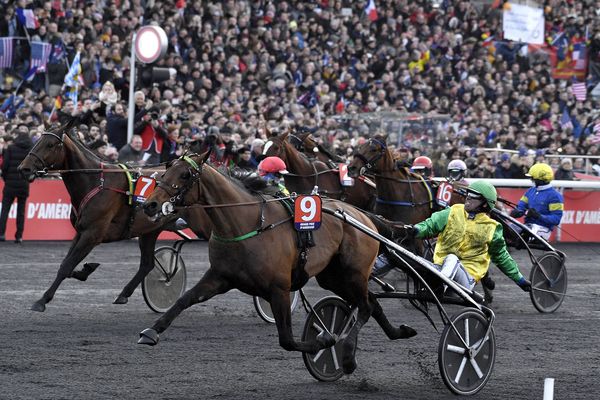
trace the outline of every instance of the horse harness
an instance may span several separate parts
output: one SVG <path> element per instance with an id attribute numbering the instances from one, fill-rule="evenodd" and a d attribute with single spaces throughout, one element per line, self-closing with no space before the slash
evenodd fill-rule
<path id="1" fill-rule="evenodd" d="M 104 190 L 108 190 L 128 196 L 128 205 L 132 206 L 133 187 L 134 178 L 132 174 L 124 164 L 117 164 L 117 166 L 123 170 L 127 177 L 129 190 L 125 190 L 118 188 L 105 186 L 104 169 L 104 163 L 100 162 L 99 169 L 94 169 L 94 172 L 98 171 L 100 173 L 99 184 L 98 186 L 94 186 L 83 198 L 78 205 L 73 204 L 73 212 L 76 218 L 79 219 L 81 212 L 88 203 L 98 194 Z M 38 172 L 37 175 L 43 175 L 54 169 L 54 164 L 46 165 L 45 161 L 35 152 L 35 145 L 29 153 L 42 164 L 42 171 Z M 132 212 L 131 212 L 127 229 L 125 233 L 125 237 L 129 237 L 135 216 L 135 207 L 132 207 Z M 52 132 L 43 132 L 42 135 L 52 136 L 59 141 L 59 146 L 64 146 L 64 141 L 60 136 Z M 66 173 L 69 171 L 61 171 L 61 173 Z"/>
<path id="2" fill-rule="evenodd" d="M 273 195 L 276 199 L 269 199 L 259 192 L 254 193 L 262 199 L 257 202 L 204 206 L 206 208 L 213 208 L 239 206 L 255 204 L 260 204 L 260 210 L 259 219 L 255 229 L 245 234 L 231 238 L 223 238 L 212 232 L 210 237 L 221 243 L 233 243 L 243 241 L 259 235 L 266 231 L 273 229 L 290 221 L 293 221 L 294 215 L 294 204 L 290 197 L 278 192 Z M 179 158 L 189 164 L 190 176 L 185 185 L 181 186 L 175 184 L 167 185 L 162 182 L 158 182 L 158 187 L 162 188 L 170 196 L 169 203 L 176 207 L 183 207 L 181 204 L 185 195 L 201 177 L 203 170 L 203 164 L 199 165 L 191 158 L 185 155 Z M 305 285 L 309 278 L 308 274 L 304 268 L 307 261 L 309 248 L 315 246 L 313 238 L 312 231 L 301 232 L 297 231 L 297 246 L 300 252 L 297 261 L 296 266 L 292 271 L 292 290 L 296 290 Z M 264 225 L 265 221 L 264 215 L 266 204 L 274 201 L 280 202 L 290 215 L 286 218 L 277 222 L 268 225 Z M 176 190 L 175 194 L 171 190 Z"/>
<path id="3" fill-rule="evenodd" d="M 429 205 L 430 208 L 433 208 L 435 203 L 433 197 L 432 190 L 427 181 L 420 175 L 418 180 L 412 179 L 399 179 L 379 174 L 373 174 L 373 176 L 402 183 L 408 183 L 410 194 L 410 201 L 396 201 L 383 199 L 378 196 L 376 199 L 376 203 L 387 205 L 407 207 L 417 207 L 425 205 Z M 362 161 L 367 170 L 372 170 L 377 162 L 385 155 L 387 148 L 387 143 L 375 138 L 370 138 L 368 141 L 370 145 L 374 143 L 379 145 L 380 149 L 374 156 L 368 159 L 363 155 L 357 152 L 354 153 L 354 156 Z M 415 202 L 414 197 L 413 187 L 412 183 L 422 183 L 427 190 L 429 201 L 419 202 Z"/>

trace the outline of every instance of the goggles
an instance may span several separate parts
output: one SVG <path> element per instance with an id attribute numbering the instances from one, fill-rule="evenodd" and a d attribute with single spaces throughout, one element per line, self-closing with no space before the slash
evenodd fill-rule
<path id="1" fill-rule="evenodd" d="M 472 192 L 468 192 L 466 196 L 467 199 L 480 200 L 484 199 L 483 198 L 483 196 L 477 193 Z"/>

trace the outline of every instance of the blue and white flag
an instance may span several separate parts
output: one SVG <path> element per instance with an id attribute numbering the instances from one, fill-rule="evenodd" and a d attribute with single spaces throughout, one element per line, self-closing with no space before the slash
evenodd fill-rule
<path id="1" fill-rule="evenodd" d="M 72 87 L 76 87 L 82 83 L 81 79 L 81 75 L 82 69 L 81 70 L 80 52 L 78 52 L 72 62 L 68 72 L 65 77 L 64 82 L 66 86 Z"/>
<path id="2" fill-rule="evenodd" d="M 34 78 L 39 69 L 37 66 L 34 66 L 30 68 L 29 69 L 23 78 L 24 81 L 31 82 Z"/>

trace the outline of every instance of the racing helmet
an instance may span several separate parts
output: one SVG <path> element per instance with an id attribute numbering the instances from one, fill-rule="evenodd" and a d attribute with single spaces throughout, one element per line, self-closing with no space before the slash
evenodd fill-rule
<path id="1" fill-rule="evenodd" d="M 467 170 L 467 166 L 465 162 L 459 159 L 455 159 L 450 162 L 447 167 L 448 177 L 452 179 L 457 181 L 463 179 Z"/>
<path id="2" fill-rule="evenodd" d="M 497 201 L 497 192 L 495 188 L 492 184 L 487 181 L 482 180 L 478 180 L 470 184 L 467 191 L 473 192 L 480 195 L 485 198 L 490 209 L 494 208 Z"/>
<path id="3" fill-rule="evenodd" d="M 548 164 L 544 163 L 535 163 L 529 170 L 528 174 L 525 175 L 531 178 L 531 179 L 546 182 L 548 183 L 552 181 L 554 177 L 554 173 L 552 169 Z"/>
<path id="4" fill-rule="evenodd" d="M 258 171 L 260 176 L 264 176 L 270 173 L 274 173 L 285 174 L 289 173 L 286 168 L 285 162 L 279 157 L 275 156 L 267 157 L 260 162 L 258 166 Z"/>
<path id="5" fill-rule="evenodd" d="M 412 168 L 413 170 L 426 169 L 432 169 L 433 165 L 433 164 L 430 158 L 426 156 L 418 156 L 413 162 Z"/>

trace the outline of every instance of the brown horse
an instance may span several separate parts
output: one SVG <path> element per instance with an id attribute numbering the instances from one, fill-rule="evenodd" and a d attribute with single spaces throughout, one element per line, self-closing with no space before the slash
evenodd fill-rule
<path id="1" fill-rule="evenodd" d="M 355 151 L 353 161 L 348 165 L 349 176 L 358 177 L 363 169 L 374 176 L 377 189 L 377 196 L 375 208 L 375 213 L 383 216 L 389 220 L 396 221 L 401 221 L 412 224 L 423 221 L 430 216 L 435 209 L 435 203 L 434 196 L 426 181 L 419 175 L 412 173 L 406 168 L 397 168 L 391 152 L 387 145 L 384 137 L 375 136 L 364 143 Z"/>
<path id="2" fill-rule="evenodd" d="M 129 195 L 130 185 L 126 173 L 118 165 L 105 162 L 90 151 L 77 139 L 66 134 L 71 126 L 67 125 L 50 132 L 45 132 L 37 142 L 18 168 L 29 181 L 33 181 L 39 174 L 59 170 L 71 199 L 73 210 L 70 217 L 76 233 L 69 250 L 61 264 L 54 282 L 38 301 L 32 305 L 31 310 L 43 312 L 63 280 L 67 278 L 74 278 L 84 282 L 99 264 L 85 264 L 82 270 L 75 271 L 76 266 L 99 244 L 138 237 L 141 256 L 139 270 L 121 292 L 114 301 L 115 304 L 125 304 L 137 286 L 154 267 L 154 248 L 159 233 L 175 220 L 166 220 L 160 224 L 150 221 L 139 208 L 129 204 Z M 210 233 L 210 223 L 203 210 L 198 209 L 183 216 L 196 234 L 208 237 Z M 175 226 L 170 226 L 171 230 L 176 230 Z M 105 168 L 113 172 L 104 172 Z"/>
<path id="3" fill-rule="evenodd" d="M 378 251 L 379 243 L 333 216 L 324 213 L 320 229 L 313 232 L 315 247 L 311 247 L 305 263 L 299 263 L 301 253 L 297 246 L 297 235 L 289 212 L 280 199 L 248 190 L 237 181 L 219 172 L 206 163 L 207 154 L 185 156 L 173 162 L 161 178 L 158 186 L 143 206 L 148 215 L 158 218 L 166 212 L 197 207 L 205 208 L 214 228 L 209 244 L 210 267 L 200 281 L 183 295 L 152 327 L 141 332 L 139 344 L 157 345 L 159 337 L 182 311 L 194 304 L 206 301 L 214 296 L 236 288 L 250 295 L 262 297 L 270 302 L 278 331 L 280 344 L 285 350 L 313 353 L 334 344 L 335 340 L 325 331 L 316 341 L 295 341 L 292 331 L 289 292 L 303 286 L 308 278 L 315 276 L 321 286 L 337 294 L 358 310 L 357 320 L 343 343 L 343 369 L 350 374 L 356 366 L 354 357 L 357 335 L 362 326 L 372 314 L 391 339 L 410 337 L 417 333 L 405 326 L 392 327 L 375 298 L 369 294 L 367 285 L 371 268 Z M 342 208 L 368 226 L 375 229 L 368 217 L 349 205 L 335 200 L 326 200 L 323 206 L 334 209 Z M 295 280 L 291 277 L 304 275 L 305 279 Z M 297 268 L 304 268 L 304 274 L 298 274 Z"/>
<path id="4" fill-rule="evenodd" d="M 318 160 L 312 161 L 288 142 L 289 131 L 279 136 L 271 136 L 264 146 L 263 155 L 268 156 L 278 156 L 284 161 L 289 172 L 285 177 L 285 182 L 288 189 L 298 193 L 310 193 L 316 185 L 319 189 L 319 193 L 331 198 L 339 199 L 364 210 L 372 210 L 376 194 L 375 188 L 367 183 L 364 179 L 356 179 L 354 185 L 346 187 L 341 184 L 338 169 Z"/>

